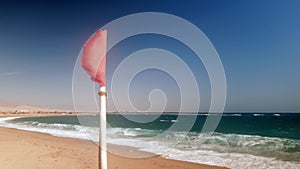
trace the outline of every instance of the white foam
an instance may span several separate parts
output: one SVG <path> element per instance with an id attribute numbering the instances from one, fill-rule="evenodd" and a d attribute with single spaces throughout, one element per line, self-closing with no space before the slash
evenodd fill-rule
<path id="1" fill-rule="evenodd" d="M 221 116 L 242 116 L 242 114 L 236 113 L 232 114 L 224 114 Z"/>
<path id="2" fill-rule="evenodd" d="M 282 161 L 272 158 L 257 156 L 247 154 L 233 153 L 220 153 L 215 151 L 207 150 L 201 150 L 193 151 L 195 150 L 181 152 L 181 150 L 171 149 L 168 153 L 167 157 L 173 159 L 179 159 L 185 161 L 211 165 L 223 166 L 228 167 L 233 169 L 248 168 L 268 169 L 275 168 L 293 169 L 300 168 L 300 164 L 294 162 Z"/>
<path id="3" fill-rule="evenodd" d="M 135 147 L 141 150 L 154 153 L 159 154 L 167 158 L 172 159 L 185 161 L 203 164 L 228 167 L 234 169 L 248 168 L 267 169 L 275 169 L 279 168 L 286 169 L 295 169 L 300 168 L 300 163 L 294 162 L 284 161 L 278 160 L 274 158 L 264 157 L 246 154 L 238 153 L 233 153 L 219 152 L 211 150 L 203 150 L 199 149 L 183 150 L 176 148 L 170 148 L 167 144 L 155 141 L 148 141 L 136 139 L 121 138 L 123 139 L 110 139 L 109 142 L 113 144 Z"/>
<path id="4" fill-rule="evenodd" d="M 227 150 L 233 150 L 230 146 L 230 140 L 236 141 L 237 146 L 242 150 L 243 149 L 247 150 L 248 148 L 259 144 L 263 145 L 269 142 L 275 143 L 273 147 L 270 147 L 274 153 L 282 148 L 281 140 L 278 138 L 273 138 L 257 136 L 217 133 L 209 138 L 205 138 L 205 135 L 199 135 L 195 134 L 191 137 L 191 140 L 187 140 L 183 143 L 179 144 L 175 147 L 173 147 L 172 140 L 166 142 L 165 140 L 154 140 L 151 138 L 143 138 L 135 137 L 142 133 L 153 133 L 153 130 L 147 130 L 139 128 L 132 129 L 116 128 L 110 128 L 108 131 L 108 143 L 126 146 L 136 147 L 141 150 L 159 154 L 167 158 L 198 163 L 212 165 L 229 167 L 235 169 L 245 168 L 270 169 L 276 168 L 291 169 L 300 168 L 300 163 L 295 161 L 284 161 L 271 157 L 264 157 L 256 155 L 246 154 L 246 152 L 233 152 Z M 2 126 L 32 131 L 47 133 L 51 134 L 55 136 L 85 139 L 96 141 L 98 140 L 98 129 L 91 127 L 84 127 L 79 125 L 61 124 L 49 124 L 33 122 L 15 124 L 7 122 L 19 117 L 9 117 L 7 118 L 0 118 L 0 126 Z M 176 138 L 186 137 L 184 133 L 176 132 L 178 133 L 173 133 Z M 201 144 L 201 139 L 211 139 L 209 144 Z"/>
<path id="5" fill-rule="evenodd" d="M 65 124 L 49 124 L 33 122 L 24 122 L 23 124 L 21 123 L 10 123 L 7 121 L 11 120 L 16 119 L 21 117 L 7 117 L 5 118 L 0 118 L 0 126 L 11 128 L 14 128 L 22 130 L 39 132 L 46 133 L 56 136 L 62 137 L 66 137 L 84 139 L 88 139 L 88 137 L 84 129 L 82 132 L 78 132 L 78 130 L 64 130 L 65 127 L 70 127 L 69 125 Z M 34 124 L 36 125 L 29 125 L 29 123 Z M 77 126 L 78 128 L 82 126 Z"/>
<path id="6" fill-rule="evenodd" d="M 19 118 L 21 117 L 2 117 L 4 118 L 0 118 L 0 124 L 6 123 L 7 121 Z"/>
<path id="7" fill-rule="evenodd" d="M 253 116 L 264 116 L 264 114 L 253 114 Z"/>

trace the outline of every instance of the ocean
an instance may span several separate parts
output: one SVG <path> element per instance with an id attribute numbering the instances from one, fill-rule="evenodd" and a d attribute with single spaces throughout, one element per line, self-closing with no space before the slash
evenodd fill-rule
<path id="1" fill-rule="evenodd" d="M 234 113 L 212 114 L 200 113 L 196 115 L 187 114 L 180 117 L 177 113 L 165 113 L 161 115 L 148 113 L 148 114 L 129 113 L 125 116 L 118 114 L 108 114 L 107 118 L 109 126 L 107 131 L 108 143 L 126 146 L 131 146 L 146 151 L 161 155 L 167 158 L 198 163 L 221 166 L 238 169 L 245 168 L 257 168 L 259 169 L 272 168 L 300 169 L 300 113 Z M 15 128 L 52 134 L 54 136 L 78 138 L 92 140 L 97 142 L 98 138 L 99 115 L 82 115 L 80 116 L 62 116 L 40 117 L 9 117 L 0 119 L 0 126 Z M 213 133 L 201 131 L 204 124 L 208 116 L 222 116 L 219 125 Z M 187 119 L 193 116 L 195 119 L 190 129 L 181 126 L 181 120 Z M 133 122 L 132 119 L 149 119 L 148 122 Z"/>

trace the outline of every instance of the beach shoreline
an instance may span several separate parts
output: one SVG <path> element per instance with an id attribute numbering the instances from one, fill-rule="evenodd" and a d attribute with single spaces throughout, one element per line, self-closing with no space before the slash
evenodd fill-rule
<path id="1" fill-rule="evenodd" d="M 0 168 L 4 169 L 9 168 L 58 168 L 98 168 L 98 146 L 91 141 L 87 140 L 72 138 L 52 136 L 52 135 L 45 133 L 21 130 L 12 128 L 0 127 Z M 173 168 L 177 169 L 181 168 L 198 169 L 204 168 L 205 169 L 220 169 L 225 167 L 212 166 L 176 160 L 168 159 L 158 155 L 149 155 L 152 157 L 146 158 L 129 158 L 108 153 L 108 167 L 114 169 L 137 169 L 141 168 L 150 169 L 155 168 L 162 169 Z M 110 145 L 107 147 L 115 152 L 119 151 L 122 155 L 128 153 L 128 156 L 144 156 L 146 152 L 138 150 L 135 148 L 116 145 Z M 38 116 L 52 116 L 54 115 L 59 116 L 59 114 L 49 114 L 41 115 Z M 1 117 L 12 117 L 13 115 L 0 116 Z M 36 116 L 36 114 L 32 114 L 29 116 Z M 60 116 L 64 116 L 62 113 Z"/>

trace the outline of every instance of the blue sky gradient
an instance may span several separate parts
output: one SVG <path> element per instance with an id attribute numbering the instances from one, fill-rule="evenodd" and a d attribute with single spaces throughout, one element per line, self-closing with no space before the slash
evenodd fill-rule
<path id="1" fill-rule="evenodd" d="M 294 0 L 281 1 L 277 0 L 253 1 L 219 1 L 215 0 L 199 1 L 174 1 L 170 0 L 158 1 L 151 0 L 147 1 L 67 1 L 55 0 L 33 1 L 12 1 L 0 3 L 0 98 L 17 102 L 51 108 L 72 109 L 72 78 L 73 68 L 82 46 L 89 37 L 98 29 L 107 23 L 122 16 L 139 12 L 165 12 L 184 18 L 198 27 L 204 32 L 213 44 L 218 52 L 226 73 L 228 88 L 227 102 L 225 111 L 280 111 L 285 112 L 300 111 L 300 23 L 300 1 Z M 109 83 L 114 67 L 132 51 L 148 47 L 159 47 L 176 53 L 188 64 L 196 76 L 201 94 L 201 104 L 205 111 L 209 105 L 210 93 L 209 80 L 201 61 L 187 48 L 178 42 L 163 36 L 142 35 L 130 38 L 117 45 L 108 55 L 107 62 Z M 171 98 L 167 110 L 171 111 L 178 108 L 178 94 L 171 94 L 178 88 L 173 80 L 160 72 L 150 70 L 139 75 L 133 82 L 132 100 L 141 109 L 146 109 L 148 96 L 143 95 L 152 88 L 164 88 Z M 148 83 L 149 79 L 159 76 L 161 80 L 154 85 Z"/>

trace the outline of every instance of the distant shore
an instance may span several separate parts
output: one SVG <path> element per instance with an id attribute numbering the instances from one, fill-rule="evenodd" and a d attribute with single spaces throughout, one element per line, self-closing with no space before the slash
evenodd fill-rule
<path id="1" fill-rule="evenodd" d="M 59 169 L 71 168 L 74 169 L 84 169 L 88 168 L 93 169 L 98 169 L 98 146 L 94 143 L 90 141 L 70 138 L 56 137 L 48 134 L 26 131 L 15 129 L 0 127 L 0 168 L 3 169 L 13 168 L 48 169 L 52 168 Z M 218 167 L 180 161 L 167 159 L 157 155 L 149 158 L 143 158 L 139 159 L 135 158 L 128 158 L 108 153 L 108 161 L 109 169 L 172 169 L 220 169 L 224 167 Z M 147 153 L 133 148 L 127 147 L 110 145 L 108 149 L 114 149 L 114 152 L 118 151 L 122 151 L 122 154 L 127 153 L 133 154 L 137 156 Z M 17 116 L 29 116 L 76 115 L 61 112 L 52 113 L 26 114 L 17 114 Z M 7 113 L 5 114 L 0 113 L 0 117 L 5 117 L 16 116 L 16 114 Z"/>
<path id="2" fill-rule="evenodd" d="M 60 112 L 56 111 L 50 112 L 32 112 L 28 113 L 20 112 L 1 112 L 0 110 L 0 119 L 1 117 L 5 117 L 22 116 L 60 116 L 73 115 L 77 115 L 76 113 L 72 112 Z"/>

